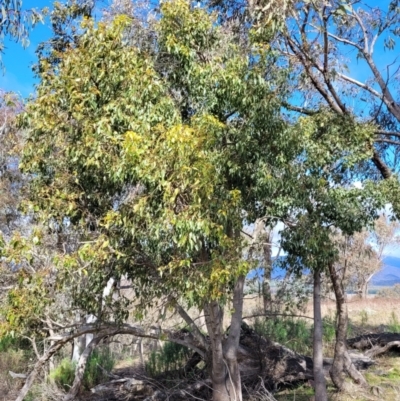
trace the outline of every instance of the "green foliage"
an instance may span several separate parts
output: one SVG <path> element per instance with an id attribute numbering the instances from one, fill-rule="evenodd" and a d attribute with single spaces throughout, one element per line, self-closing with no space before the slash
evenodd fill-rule
<path id="1" fill-rule="evenodd" d="M 243 245 L 240 234 L 243 223 L 270 216 L 268 223 L 291 221 L 282 233 L 283 247 L 292 266 L 323 269 L 337 257 L 331 238 L 331 227 L 335 226 L 349 234 L 371 223 L 387 198 L 375 182 L 366 182 L 363 188 L 352 188 L 349 183 L 359 178 L 359 166 L 370 158 L 373 130 L 371 125 L 322 109 L 292 125 L 280 114 L 281 94 L 278 85 L 287 74 L 272 67 L 277 59 L 268 47 L 231 39 L 233 34 L 220 26 L 218 18 L 201 7 L 191 7 L 187 0 L 162 2 L 155 28 L 153 52 L 139 45 L 131 46 L 126 37 L 133 21 L 121 15 L 108 24 L 85 19 L 82 25 L 83 34 L 62 52 L 57 53 L 57 64 L 43 58 L 38 75 L 37 97 L 30 101 L 21 120 L 27 136 L 21 168 L 30 176 L 30 198 L 24 209 L 59 233 L 74 229 L 79 235 L 80 248 L 57 256 L 57 289 L 68 287 L 76 306 L 105 320 L 111 315 L 119 322 L 127 318 L 127 299 L 103 298 L 103 290 L 109 279 L 127 277 L 141 306 L 148 307 L 164 294 L 202 308 L 210 299 L 225 303 L 238 276 L 246 275 L 253 261 L 243 260 Z M 12 308 L 18 309 L 25 294 L 21 288 Z M 30 312 L 28 308 L 15 316 L 20 323 Z"/>
<path id="2" fill-rule="evenodd" d="M 0 352 L 4 352 L 8 350 L 13 348 L 14 350 L 16 347 L 18 342 L 16 338 L 10 335 L 7 335 L 0 338 Z"/>
<path id="3" fill-rule="evenodd" d="M 212 16 L 202 9 L 191 8 L 188 2 L 179 0 L 163 3 L 157 30 L 159 51 L 165 62 L 148 52 L 128 45 L 124 39 L 131 20 L 120 15 L 112 24 L 95 24 L 90 19 L 84 22 L 84 32 L 76 46 L 65 51 L 56 66 L 42 61 L 37 98 L 28 105 L 22 123 L 29 133 L 21 166 L 31 177 L 32 196 L 25 210 L 33 210 L 48 224 L 61 230 L 72 224 L 84 237 L 84 245 L 77 251 L 58 258 L 58 285 L 70 284 L 75 302 L 89 312 L 96 313 L 102 297 L 102 290 L 110 277 L 118 278 L 124 275 L 132 281 L 134 289 L 146 305 L 159 296 L 172 291 L 192 305 L 202 305 L 204 300 L 218 299 L 223 303 L 236 277 L 247 273 L 252 264 L 242 259 L 240 232 L 244 216 L 249 219 L 259 213 L 258 192 L 270 198 L 282 180 L 271 170 L 271 165 L 284 167 L 293 155 L 289 151 L 292 139 L 278 113 L 278 102 L 271 82 L 263 78 L 269 58 L 267 51 L 243 49 L 228 40 Z M 110 298 L 104 312 L 109 311 L 118 320 L 126 319 L 126 305 L 122 299 L 116 303 Z M 82 279 L 89 274 L 90 280 Z"/>
<path id="4" fill-rule="evenodd" d="M 111 352 L 109 348 L 105 347 L 104 348 L 96 349 L 93 351 L 88 360 L 85 370 L 83 381 L 83 385 L 88 389 L 92 388 L 97 385 L 109 379 L 107 372 L 111 372 L 115 365 L 115 359 Z"/>
<path id="5" fill-rule="evenodd" d="M 23 46 L 27 46 L 29 44 L 28 37 L 29 30 L 39 22 L 43 20 L 42 14 L 36 9 L 24 10 L 22 7 L 22 0 L 3 0 L 0 6 L 0 52 L 4 52 L 4 45 L 3 40 L 5 36 L 9 36 L 13 39 L 21 42 Z"/>
<path id="6" fill-rule="evenodd" d="M 299 353 L 310 354 L 312 347 L 312 338 L 313 326 L 303 319 L 299 318 L 275 317 L 274 318 L 262 319 L 256 319 L 254 325 L 254 329 L 258 334 L 284 345 Z M 323 330 L 323 341 L 326 345 L 334 343 L 336 336 L 336 318 L 328 315 L 322 318 Z"/>
<path id="7" fill-rule="evenodd" d="M 74 381 L 76 364 L 71 361 L 70 358 L 64 358 L 52 372 L 50 372 L 50 377 L 58 386 L 62 388 L 66 391 L 68 391 Z"/>
<path id="8" fill-rule="evenodd" d="M 398 318 L 397 313 L 393 310 L 391 313 L 390 319 L 389 321 L 388 328 L 389 332 L 398 333 L 400 333 L 400 322 Z"/>
<path id="9" fill-rule="evenodd" d="M 323 331 L 323 339 L 324 343 L 333 343 L 335 339 L 336 335 L 336 318 L 332 316 L 328 315 L 323 317 L 322 321 Z"/>
<path id="10" fill-rule="evenodd" d="M 166 342 L 159 351 L 152 351 L 149 356 L 149 358 L 145 365 L 146 371 L 150 376 L 155 377 L 159 375 L 164 373 L 177 371 L 183 368 L 188 359 L 192 353 L 188 348 L 182 345 L 170 342 Z"/>
<path id="11" fill-rule="evenodd" d="M 115 364 L 115 359 L 108 348 L 102 348 L 100 349 L 95 349 L 88 359 L 85 369 L 83 380 L 83 386 L 87 389 L 89 389 L 107 380 L 108 380 L 107 372 L 111 372 Z M 50 372 L 50 378 L 54 380 L 55 383 L 66 391 L 68 391 L 74 380 L 75 375 L 76 363 L 72 362 L 69 358 L 64 358 L 52 372 Z"/>
<path id="12" fill-rule="evenodd" d="M 297 318 L 275 317 L 274 318 L 260 319 L 256 318 L 254 325 L 254 330 L 259 334 L 273 341 L 275 341 L 297 352 L 305 354 L 310 352 L 312 348 L 312 335 L 311 328 L 305 320 Z"/>

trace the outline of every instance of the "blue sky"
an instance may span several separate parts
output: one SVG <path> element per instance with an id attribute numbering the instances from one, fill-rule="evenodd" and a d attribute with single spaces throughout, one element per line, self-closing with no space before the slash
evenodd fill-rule
<path id="1" fill-rule="evenodd" d="M 8 40 L 5 41 L 5 51 L 2 58 L 5 68 L 5 73 L 0 72 L 0 88 L 7 91 L 14 91 L 20 93 L 24 98 L 30 95 L 34 90 L 35 79 L 32 70 L 32 66 L 36 61 L 35 51 L 38 44 L 43 41 L 49 38 L 51 34 L 48 20 L 43 24 L 38 24 L 32 31 L 29 39 L 31 44 L 25 49 L 18 43 Z M 49 0 L 25 0 L 23 3 L 23 9 L 51 7 L 53 2 Z"/>
<path id="2" fill-rule="evenodd" d="M 49 38 L 51 34 L 48 20 L 43 24 L 38 24 L 31 33 L 30 38 L 30 45 L 25 49 L 18 43 L 6 40 L 5 44 L 6 48 L 2 57 L 5 67 L 5 74 L 0 73 L 0 89 L 19 92 L 25 98 L 34 91 L 35 78 L 31 68 L 36 61 L 35 49 L 39 43 Z M 380 42 L 376 47 L 376 52 L 375 57 L 379 62 L 381 68 L 385 68 L 387 64 L 391 63 L 399 53 L 399 45 L 395 52 L 384 51 Z M 351 70 L 351 75 L 357 79 L 364 80 L 369 74 L 368 68 L 360 61 L 353 60 L 349 66 Z M 53 0 L 23 0 L 23 9 L 35 8 L 52 7 Z M 390 0 L 371 0 L 367 1 L 371 6 L 378 5 L 385 10 Z M 366 107 L 360 104 L 361 107 Z"/>

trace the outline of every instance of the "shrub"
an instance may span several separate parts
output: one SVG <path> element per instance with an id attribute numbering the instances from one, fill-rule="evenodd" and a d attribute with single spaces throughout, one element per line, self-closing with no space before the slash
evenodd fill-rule
<path id="1" fill-rule="evenodd" d="M 108 378 L 107 372 L 110 372 L 113 368 L 115 364 L 115 360 L 107 347 L 102 349 L 94 350 L 88 359 L 83 378 L 83 385 L 87 390 L 107 380 Z M 50 374 L 50 376 L 58 386 L 66 391 L 68 391 L 74 381 L 76 364 L 68 358 L 64 358 L 60 363 Z"/>
<path id="2" fill-rule="evenodd" d="M 334 341 L 336 336 L 336 319 L 329 315 L 324 317 L 323 317 L 322 321 L 323 327 L 323 341 L 326 343 L 330 343 Z"/>
<path id="3" fill-rule="evenodd" d="M 184 366 L 191 354 L 190 350 L 186 347 L 182 345 L 170 342 L 166 342 L 163 346 L 160 351 L 153 351 L 150 355 L 148 360 L 145 365 L 146 371 L 150 376 L 154 377 L 159 375 L 163 373 L 176 371 L 184 367 Z"/>
<path id="4" fill-rule="evenodd" d="M 74 379 L 75 374 L 75 370 L 76 364 L 68 358 L 64 358 L 56 368 L 50 373 L 50 377 L 58 386 L 62 388 L 66 391 L 68 391 L 72 384 Z"/>
<path id="5" fill-rule="evenodd" d="M 85 371 L 83 381 L 85 388 L 89 389 L 109 379 L 107 373 L 113 369 L 115 365 L 115 360 L 108 347 L 94 350 L 88 360 Z"/>
<path id="6" fill-rule="evenodd" d="M 312 348 L 312 342 L 311 329 L 309 325 L 307 325 L 306 321 L 302 319 L 275 317 L 277 318 L 260 319 L 256 319 L 254 325 L 254 329 L 258 334 L 277 342 L 290 348 L 299 353 L 307 353 Z"/>
<path id="7" fill-rule="evenodd" d="M 396 333 L 400 333 L 400 323 L 398 319 L 397 314 L 393 311 L 392 311 L 388 326 L 388 330 L 391 332 Z"/>

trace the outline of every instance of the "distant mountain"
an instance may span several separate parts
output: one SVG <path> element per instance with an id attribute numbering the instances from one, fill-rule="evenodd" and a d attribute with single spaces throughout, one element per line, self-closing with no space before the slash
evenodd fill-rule
<path id="1" fill-rule="evenodd" d="M 382 269 L 377 273 L 373 277 L 371 280 L 371 284 L 375 286 L 391 286 L 400 283 L 400 258 L 391 256 L 386 256 L 384 260 L 384 264 Z"/>
<path id="2" fill-rule="evenodd" d="M 285 258 L 285 256 L 281 256 L 278 258 L 273 257 L 272 264 L 273 262 L 271 277 L 274 280 L 278 280 L 278 281 L 284 278 L 286 274 L 286 269 L 282 268 L 282 262 L 284 262 Z M 264 270 L 263 268 L 257 268 L 250 271 L 247 276 L 248 279 L 260 279 L 260 281 L 263 276 Z M 309 274 L 309 269 L 304 269 L 302 274 Z"/>
<path id="3" fill-rule="evenodd" d="M 400 283 L 400 258 L 392 256 L 386 256 L 384 260 L 384 264 L 382 269 L 372 277 L 370 285 L 371 284 L 374 286 L 392 286 L 396 284 Z M 278 260 L 274 260 L 273 262 L 272 279 L 277 280 L 284 278 L 286 271 L 281 268 L 279 261 L 283 261 L 285 257 L 281 256 Z M 248 278 L 251 279 L 261 278 L 263 274 L 263 269 L 259 268 L 253 270 L 248 274 Z M 305 269 L 303 273 L 308 275 L 309 271 Z"/>

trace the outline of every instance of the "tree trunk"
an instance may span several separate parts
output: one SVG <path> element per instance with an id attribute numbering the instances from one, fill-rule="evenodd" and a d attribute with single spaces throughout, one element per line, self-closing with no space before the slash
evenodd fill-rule
<path id="1" fill-rule="evenodd" d="M 327 401 L 327 390 L 323 367 L 323 347 L 322 336 L 323 332 L 321 310 L 321 275 L 320 271 L 314 271 L 314 289 L 313 293 L 314 309 L 314 321 L 313 344 L 313 370 L 314 376 L 315 398 L 319 401 Z"/>
<path id="2" fill-rule="evenodd" d="M 267 244 L 263 245 L 264 255 L 264 270 L 263 285 L 262 289 L 263 293 L 263 304 L 265 312 L 271 311 L 272 303 L 272 297 L 270 283 L 271 283 L 272 261 L 272 257 L 270 239 L 271 235 L 269 234 L 266 238 Z"/>
<path id="3" fill-rule="evenodd" d="M 330 372 L 331 379 L 338 390 L 342 390 L 344 383 L 344 365 L 346 349 L 346 343 L 348 320 L 347 308 L 344 289 L 343 286 L 343 279 L 345 272 L 344 267 L 341 274 L 338 273 L 333 263 L 330 263 L 329 268 L 330 276 L 334 291 L 336 300 L 337 321 L 335 350 L 333 363 Z"/>
<path id="4" fill-rule="evenodd" d="M 234 289 L 233 300 L 233 309 L 234 309 L 231 320 L 231 324 L 229 330 L 229 334 L 224 348 L 224 352 L 227 362 L 228 371 L 230 383 L 233 390 L 234 397 L 229 398 L 236 401 L 242 401 L 242 396 L 241 379 L 238 360 L 238 353 L 241 331 L 243 304 L 243 294 L 245 277 L 241 275 L 238 279 Z"/>
<path id="5" fill-rule="evenodd" d="M 234 311 L 232 315 L 228 338 L 224 339 L 223 324 L 223 310 L 217 301 L 213 301 L 206 303 L 204 308 L 207 328 L 210 339 L 210 356 L 209 354 L 210 373 L 212 384 L 213 401 L 242 401 L 241 377 L 239 368 L 238 357 L 238 352 L 241 329 L 243 301 L 244 276 L 238 278 L 234 291 L 233 307 Z"/>
<path id="6" fill-rule="evenodd" d="M 217 301 L 211 301 L 204 306 L 207 329 L 210 337 L 211 346 L 209 359 L 211 360 L 210 375 L 212 381 L 213 397 L 213 401 L 229 401 L 230 399 L 227 387 L 226 386 L 227 373 L 226 369 L 227 367 L 224 359 L 222 342 L 223 338 L 223 330 L 222 326 L 223 316 L 223 311 Z"/>
<path id="7" fill-rule="evenodd" d="M 358 296 L 359 294 L 360 299 L 367 299 L 368 293 L 368 281 L 364 279 L 360 283 L 358 291 Z"/>

